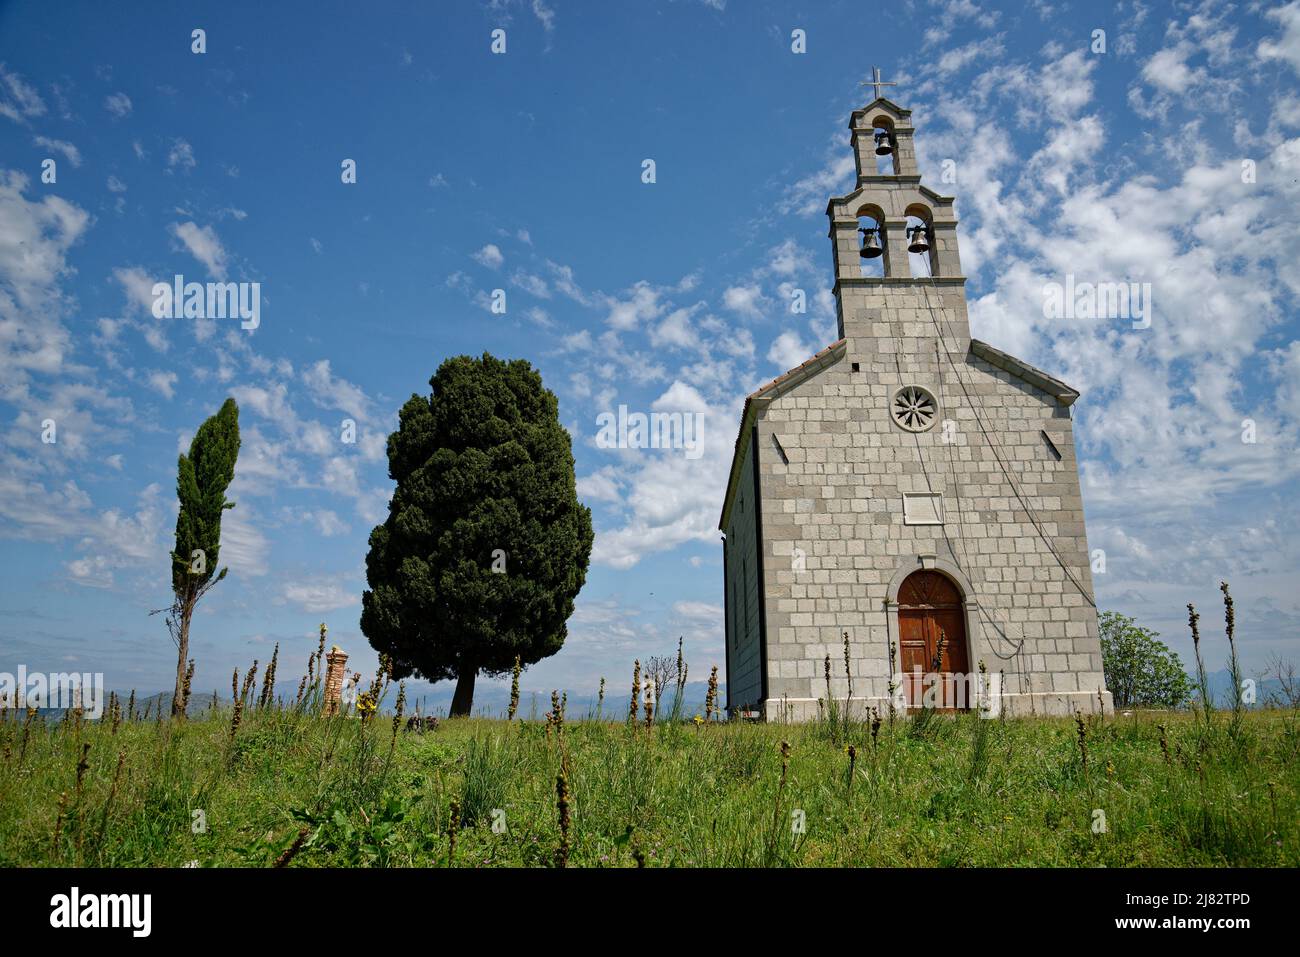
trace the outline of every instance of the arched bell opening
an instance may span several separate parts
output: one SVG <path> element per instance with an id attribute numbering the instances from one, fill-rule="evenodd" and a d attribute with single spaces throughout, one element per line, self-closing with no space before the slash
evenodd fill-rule
<path id="1" fill-rule="evenodd" d="M 876 160 L 876 171 L 878 175 L 897 175 L 897 142 L 892 122 L 886 117 L 877 117 L 873 122 L 873 136 L 874 152 Z"/>
<path id="2" fill-rule="evenodd" d="M 905 243 L 908 253 L 911 275 L 919 277 L 930 277 L 938 275 L 937 245 L 935 239 L 932 214 L 928 208 L 920 204 L 912 204 L 905 212 L 907 223 L 905 230 Z"/>
<path id="3" fill-rule="evenodd" d="M 878 206 L 863 206 L 857 213 L 859 238 L 860 242 L 859 258 L 862 277 L 875 278 L 887 275 L 887 244 L 884 229 L 884 213 Z"/>

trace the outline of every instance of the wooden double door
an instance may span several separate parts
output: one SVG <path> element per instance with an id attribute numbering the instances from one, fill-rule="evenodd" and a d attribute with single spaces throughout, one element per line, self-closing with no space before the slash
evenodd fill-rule
<path id="1" fill-rule="evenodd" d="M 909 709 L 918 709 L 927 703 L 926 692 L 930 687 L 928 702 L 932 707 L 947 710 L 964 710 L 970 707 L 973 683 L 969 681 L 970 667 L 966 626 L 966 612 L 961 593 L 952 581 L 940 573 L 928 570 L 913 572 L 903 583 L 899 592 L 899 630 L 903 685 Z"/>

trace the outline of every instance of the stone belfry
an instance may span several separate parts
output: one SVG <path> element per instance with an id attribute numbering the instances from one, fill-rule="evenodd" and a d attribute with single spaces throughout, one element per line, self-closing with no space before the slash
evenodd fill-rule
<path id="1" fill-rule="evenodd" d="M 827 209 L 834 252 L 835 286 L 839 334 L 850 342 L 853 360 L 870 364 L 934 360 L 933 350 L 919 347 L 938 342 L 954 354 L 965 355 L 970 340 L 953 197 L 940 195 L 920 182 L 910 112 L 880 97 L 851 115 L 850 126 L 857 173 L 855 191 L 830 201 Z M 878 172 L 882 155 L 888 172 Z M 875 270 L 864 270 L 864 263 L 877 263 Z M 908 247 L 929 247 L 909 254 Z M 879 250 L 878 257 L 861 255 Z"/>
<path id="2" fill-rule="evenodd" d="M 1110 711 L 1112 698 L 1105 688 L 1071 414 L 1078 392 L 1049 374 L 970 336 L 953 197 L 941 195 L 920 182 L 910 112 L 879 95 L 849 119 L 857 172 L 853 191 L 828 202 L 839 340 L 746 396 L 719 525 L 723 535 L 728 709 L 775 719 L 809 720 L 822 712 L 827 692 L 857 713 L 933 707 L 1017 715 Z"/>

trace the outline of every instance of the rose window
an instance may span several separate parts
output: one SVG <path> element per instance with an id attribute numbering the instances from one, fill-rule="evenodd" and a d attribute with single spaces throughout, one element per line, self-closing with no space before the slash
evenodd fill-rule
<path id="1" fill-rule="evenodd" d="M 929 391 L 919 386 L 901 387 L 894 395 L 891 410 L 892 417 L 897 424 L 904 429 L 913 432 L 920 432 L 928 430 L 936 420 L 938 408 L 936 399 Z"/>

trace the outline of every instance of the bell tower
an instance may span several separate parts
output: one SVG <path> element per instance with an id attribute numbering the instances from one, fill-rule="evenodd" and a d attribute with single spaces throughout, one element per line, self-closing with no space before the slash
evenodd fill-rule
<path id="1" fill-rule="evenodd" d="M 840 339 L 745 397 L 719 527 L 724 535 L 724 578 L 729 710 L 756 711 L 769 720 L 818 720 L 831 694 L 853 715 L 925 709 L 936 692 L 943 707 L 1017 716 L 1113 712 L 1103 666 L 1071 411 L 1081 393 L 1053 376 L 970 336 L 954 200 L 922 184 L 910 112 L 878 94 L 885 86 L 875 72 L 876 97 L 848 121 L 857 177 L 851 191 L 828 202 Z M 834 678 L 825 669 L 827 651 L 843 648 L 846 675 Z"/>
<path id="2" fill-rule="evenodd" d="M 966 353 L 970 340 L 953 197 L 942 195 L 922 184 L 916 158 L 911 112 L 878 95 L 869 105 L 852 113 L 849 124 L 856 165 L 856 190 L 843 197 L 831 199 L 827 207 L 834 258 L 838 326 L 853 359 L 870 367 L 885 362 L 892 373 L 904 359 L 926 366 L 926 355 L 933 362 L 936 344 L 954 355 Z M 883 85 L 876 70 L 876 89 Z"/>

